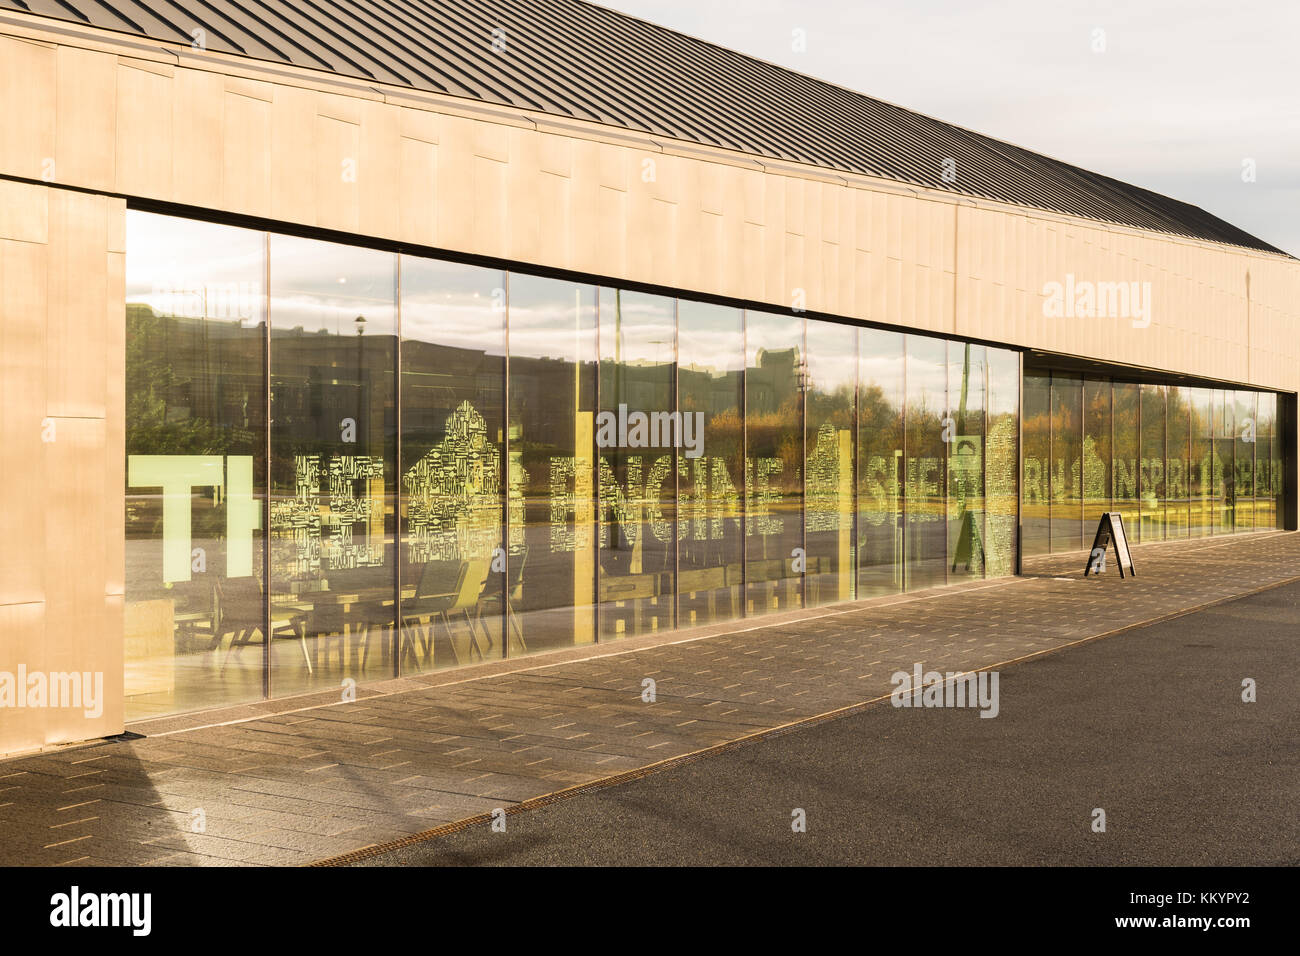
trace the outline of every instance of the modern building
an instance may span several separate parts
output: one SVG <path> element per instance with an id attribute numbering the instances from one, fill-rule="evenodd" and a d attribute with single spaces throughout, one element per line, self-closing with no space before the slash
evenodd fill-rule
<path id="1" fill-rule="evenodd" d="M 0 753 L 121 733 L 131 722 L 598 642 L 1018 572 L 1022 556 L 1084 550 L 1101 512 L 1120 511 L 1135 543 L 1295 527 L 1300 261 L 1195 207 L 578 0 L 428 0 L 364 5 L 328 0 L 196 4 L 179 0 L 0 0 L 0 497 L 8 528 L 0 560 Z"/>

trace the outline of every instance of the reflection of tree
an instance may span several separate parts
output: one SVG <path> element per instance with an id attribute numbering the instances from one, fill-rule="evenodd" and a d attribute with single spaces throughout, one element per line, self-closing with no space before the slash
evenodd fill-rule
<path id="1" fill-rule="evenodd" d="M 128 305 L 126 317 L 126 447 L 128 455 L 223 454 L 246 447 L 252 440 L 252 433 L 246 429 L 225 426 L 193 414 L 192 402 L 183 401 L 184 396 L 205 385 L 195 373 L 174 364 L 170 346 L 175 342 L 177 354 L 183 355 L 186 335 L 175 319 L 157 316 L 147 305 Z M 201 351 L 204 346 L 200 343 L 191 352 Z"/>
<path id="2" fill-rule="evenodd" d="M 253 442 L 253 433 L 243 427 L 224 425 L 194 413 L 196 394 L 212 385 L 198 363 L 206 359 L 207 345 L 194 329 L 185 329 L 176 318 L 159 316 L 146 304 L 129 304 L 126 309 L 125 395 L 126 455 L 222 455 L 245 452 Z M 129 534 L 161 535 L 162 513 L 158 502 L 133 503 L 128 515 Z M 191 520 L 194 538 L 224 538 L 225 523 L 224 507 L 196 508 Z"/>
<path id="3" fill-rule="evenodd" d="M 791 395 L 774 411 L 763 413 L 750 410 L 745 423 L 750 459 L 775 458 L 781 462 L 780 471 L 772 475 L 772 486 L 781 488 L 784 494 L 797 493 L 801 487 L 803 448 L 800 396 L 796 393 Z"/>

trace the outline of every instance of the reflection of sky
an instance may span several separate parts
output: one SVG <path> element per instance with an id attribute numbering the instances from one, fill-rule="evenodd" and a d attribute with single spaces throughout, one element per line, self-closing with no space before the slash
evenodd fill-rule
<path id="1" fill-rule="evenodd" d="M 672 298 L 642 293 L 601 289 L 600 346 L 603 359 L 614 359 L 627 364 L 672 364 L 675 359 L 675 335 L 674 302 Z"/>
<path id="2" fill-rule="evenodd" d="M 356 335 L 359 327 L 357 316 L 365 317 L 365 334 L 395 334 L 396 257 L 392 253 L 294 237 L 272 235 L 270 245 L 270 315 L 273 330 L 284 331 L 301 327 L 307 335 L 323 331 L 336 335 Z"/>
<path id="3" fill-rule="evenodd" d="M 933 411 L 940 410 L 944 403 L 947 377 L 946 344 L 943 340 L 920 336 L 907 337 L 907 350 L 906 383 L 909 400 L 923 400 L 927 408 Z"/>
<path id="4" fill-rule="evenodd" d="M 509 335 L 511 356 L 593 361 L 595 352 L 596 294 L 594 287 L 553 279 L 511 274 L 510 281 Z"/>
<path id="5" fill-rule="evenodd" d="M 757 357 L 759 350 L 779 351 L 795 349 L 797 354 L 803 354 L 803 319 L 799 316 L 773 313 L 750 310 L 746 312 L 748 361 L 751 366 L 758 366 Z"/>
<path id="6" fill-rule="evenodd" d="M 161 311 L 184 309 L 187 313 L 202 314 L 203 289 L 230 286 L 240 287 L 260 317 L 260 299 L 263 285 L 263 234 L 256 231 L 127 210 L 126 302 L 147 304 Z"/>
<path id="7" fill-rule="evenodd" d="M 857 374 L 857 352 L 856 331 L 853 327 L 810 320 L 807 329 L 809 374 L 814 389 L 829 393 L 834 392 L 841 387 L 854 388 Z"/>
<path id="8" fill-rule="evenodd" d="M 744 341 L 741 310 L 707 303 L 678 300 L 678 339 L 679 361 L 682 367 L 708 373 L 716 377 L 730 371 L 738 371 L 744 368 Z"/>
<path id="9" fill-rule="evenodd" d="M 465 348 L 499 355 L 504 353 L 505 324 L 504 297 L 506 278 L 502 271 L 403 255 L 401 262 L 401 326 L 403 339 Z"/>

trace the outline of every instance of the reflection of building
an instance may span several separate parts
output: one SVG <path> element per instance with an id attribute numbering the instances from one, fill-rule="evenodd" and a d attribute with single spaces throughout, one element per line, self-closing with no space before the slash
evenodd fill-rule
<path id="1" fill-rule="evenodd" d="M 0 672 L 37 657 L 106 673 L 107 707 L 93 723 L 58 715 L 0 720 L 0 752 L 121 731 L 128 718 L 191 711 L 592 642 L 1014 572 L 1021 554 L 1078 549 L 1099 510 L 1119 510 L 1142 541 L 1295 526 L 1296 363 L 1289 358 L 1300 313 L 1300 267 L 1293 258 L 1201 210 L 573 0 L 544 4 L 422 4 L 420 22 L 392 21 L 394 5 L 314 4 L 323 28 L 306 51 L 279 4 L 191 5 L 140 3 L 129 22 L 102 5 L 0 3 L 6 22 L 0 41 L 0 244 L 5 400 L 0 432 L 10 543 L 0 560 Z M 620 404 L 651 413 L 702 412 L 703 452 L 597 448 L 595 418 Z M 1067 283 L 1148 283 L 1157 321 L 1045 315 L 1044 299 Z M 564 44 L 511 46 L 509 70 L 475 30 L 505 12 L 540 35 L 569 23 Z M 164 491 L 170 458 L 203 463 L 192 485 Z M 863 123 L 789 124 L 784 103 Z M 941 179 L 932 157 L 958 155 L 958 187 Z M 647 149 L 658 158 L 654 181 L 641 178 Z M 127 456 L 163 460 L 130 475 Z M 698 70 L 700 50 L 727 69 Z"/>

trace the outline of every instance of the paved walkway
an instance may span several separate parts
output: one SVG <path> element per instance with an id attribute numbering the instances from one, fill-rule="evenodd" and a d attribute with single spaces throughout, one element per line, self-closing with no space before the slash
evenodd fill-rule
<path id="1" fill-rule="evenodd" d="M 1151 545 L 1134 549 L 1138 577 L 1082 578 L 1083 555 L 1028 561 L 1028 577 L 825 609 L 797 619 L 752 620 L 729 632 L 632 641 L 369 687 L 351 704 L 317 698 L 266 703 L 216 716 L 235 722 L 194 727 L 201 717 L 142 725 L 150 737 L 0 761 L 0 864 L 301 864 L 399 840 L 432 828 L 887 695 L 892 673 L 922 661 L 927 669 L 961 671 L 988 667 L 1166 617 L 1300 577 L 1300 533 Z M 656 703 L 641 701 L 644 679 L 656 681 Z"/>

